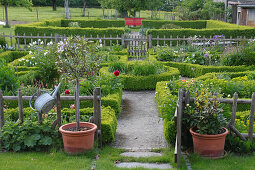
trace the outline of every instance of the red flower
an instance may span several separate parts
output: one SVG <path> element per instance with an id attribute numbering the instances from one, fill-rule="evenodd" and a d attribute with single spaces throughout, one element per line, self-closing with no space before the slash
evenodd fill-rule
<path id="1" fill-rule="evenodd" d="M 120 73 L 117 69 L 114 73 L 115 76 L 118 76 Z"/>
<path id="2" fill-rule="evenodd" d="M 186 82 L 186 80 L 182 80 L 182 82 Z"/>
<path id="3" fill-rule="evenodd" d="M 70 95 L 70 91 L 68 90 L 65 91 L 65 96 Z"/>
<path id="4" fill-rule="evenodd" d="M 71 104 L 70 107 L 71 109 L 75 109 L 75 105 L 73 104 Z"/>

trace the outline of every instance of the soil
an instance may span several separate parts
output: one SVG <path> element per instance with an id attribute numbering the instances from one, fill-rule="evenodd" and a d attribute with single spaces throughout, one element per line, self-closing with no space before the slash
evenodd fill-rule
<path id="1" fill-rule="evenodd" d="M 77 130 L 80 131 L 86 131 L 92 129 L 89 127 L 81 127 Z M 66 131 L 77 131 L 76 128 L 77 127 L 70 127 L 72 128 L 63 129 Z"/>
<path id="2" fill-rule="evenodd" d="M 168 147 L 164 137 L 163 132 L 163 122 L 159 115 L 157 108 L 157 105 L 154 100 L 155 95 L 155 91 L 123 91 L 123 95 L 122 112 L 118 118 L 118 122 L 116 136 L 116 140 L 114 146 L 118 148 L 128 149 L 134 151 L 147 151 L 152 149 Z"/>

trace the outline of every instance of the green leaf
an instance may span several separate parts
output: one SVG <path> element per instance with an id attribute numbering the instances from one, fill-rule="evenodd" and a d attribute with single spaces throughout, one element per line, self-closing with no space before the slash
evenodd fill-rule
<path id="1" fill-rule="evenodd" d="M 51 145 L 52 143 L 52 138 L 48 136 L 44 136 L 39 142 L 39 144 L 46 145 Z"/>
<path id="2" fill-rule="evenodd" d="M 34 147 L 35 146 L 37 141 L 36 136 L 32 135 L 33 136 L 29 136 L 25 138 L 24 143 L 27 147 Z"/>
<path id="3" fill-rule="evenodd" d="M 14 144 L 13 149 L 15 151 L 20 151 L 21 147 L 20 144 Z"/>

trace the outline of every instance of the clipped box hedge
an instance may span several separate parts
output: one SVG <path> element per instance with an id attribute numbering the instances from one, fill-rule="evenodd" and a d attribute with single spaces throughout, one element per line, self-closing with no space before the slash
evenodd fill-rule
<path id="1" fill-rule="evenodd" d="M 157 103 L 158 108 L 159 112 L 164 119 L 163 122 L 163 128 L 164 136 L 167 142 L 172 145 L 174 146 L 175 142 L 176 134 L 176 126 L 174 120 L 174 115 L 177 103 L 177 96 L 172 95 L 171 96 L 169 87 L 167 85 L 167 81 L 161 81 L 163 82 L 158 82 L 156 86 L 155 99 L 155 100 Z"/>
<path id="2" fill-rule="evenodd" d="M 121 110 L 122 93 L 121 89 L 119 92 L 114 94 L 110 94 L 101 98 L 101 105 L 106 107 L 109 106 L 117 113 L 115 114 L 119 114 Z M 80 106 L 81 110 L 82 108 L 93 107 L 93 101 L 80 101 Z M 7 105 L 8 108 L 14 108 L 18 107 L 18 101 L 8 101 L 4 100 L 4 104 Z M 70 108 L 70 105 L 75 103 L 75 101 L 61 101 L 61 107 L 62 109 L 66 108 Z M 23 101 L 23 104 L 24 108 L 27 107 L 29 107 L 29 102 L 27 101 Z"/>
<path id="3" fill-rule="evenodd" d="M 206 22 L 205 20 L 189 21 L 177 21 L 161 20 L 143 20 L 142 23 L 143 27 L 148 28 L 156 29 L 160 29 L 163 25 L 168 24 L 173 24 L 181 27 L 184 28 L 201 29 L 206 28 Z"/>
<path id="4" fill-rule="evenodd" d="M 119 76 L 122 80 L 123 86 L 124 84 L 124 89 L 129 90 L 151 90 L 156 88 L 156 83 L 160 81 L 170 80 L 171 79 L 179 77 L 180 73 L 179 73 L 178 69 L 173 68 L 169 67 L 166 67 L 167 71 L 160 74 L 151 75 L 145 76 L 125 75 L 120 74 Z M 100 75 L 110 74 L 108 70 L 108 67 L 103 67 L 105 68 L 101 68 L 99 72 Z"/>
<path id="5" fill-rule="evenodd" d="M 202 29 L 198 29 L 192 28 L 192 25 L 190 28 L 176 29 L 153 29 L 147 30 L 146 34 L 148 35 L 152 35 L 153 39 L 159 36 L 159 38 L 164 38 L 164 36 L 167 38 L 173 37 L 174 38 L 178 37 L 183 38 L 184 36 L 186 37 L 190 37 L 190 36 L 194 37 L 195 35 L 203 37 L 204 36 L 208 38 L 211 36 L 218 35 L 222 35 L 222 34 L 227 38 L 231 38 L 229 37 L 235 38 L 239 36 L 244 36 L 242 37 L 250 38 L 254 36 L 255 34 L 255 29 L 254 27 L 244 26 L 238 26 L 234 24 L 225 23 L 221 21 L 206 21 L 206 27 Z M 154 46 L 157 45 L 157 40 L 153 40 L 153 42 L 152 42 Z M 159 41 L 159 45 L 164 45 L 164 41 Z M 195 21 L 181 21 L 184 22 L 197 22 Z M 170 44 L 170 42 L 165 40 L 166 44 Z M 175 44 L 175 41 L 171 43 Z"/>
<path id="6" fill-rule="evenodd" d="M 28 54 L 28 52 L 24 51 L 5 51 L 7 52 L 0 53 L 0 59 L 4 59 L 7 63 L 12 62 L 15 60 L 20 58 Z"/>
<path id="7" fill-rule="evenodd" d="M 90 37 L 91 36 L 95 38 L 96 38 L 98 34 L 99 37 L 111 37 L 109 36 L 115 37 L 118 35 L 120 38 L 123 33 L 124 35 L 124 28 L 82 28 L 70 27 L 66 27 L 40 26 L 27 25 L 23 24 L 25 25 L 16 25 L 14 31 L 15 29 L 15 34 L 22 35 L 26 34 L 27 35 L 32 35 L 37 36 L 35 35 L 44 36 L 44 34 L 47 36 L 58 34 L 59 35 L 64 35 L 68 36 L 75 35 Z M 27 43 L 31 43 L 31 39 L 27 39 Z M 110 42 L 109 40 L 107 41 L 106 39 L 106 42 L 107 46 Z M 112 40 L 112 43 L 115 44 L 116 42 L 116 40 Z M 20 39 L 20 42 L 24 42 L 24 39 Z"/>
<path id="8" fill-rule="evenodd" d="M 115 140 L 115 136 L 117 125 L 117 119 L 115 113 L 115 112 L 112 108 L 108 106 L 109 107 L 102 107 L 101 110 L 102 138 L 103 145 L 104 144 L 109 143 Z M 14 121 L 18 120 L 19 115 L 18 110 L 18 108 L 14 108 L 12 109 L 7 109 L 4 111 L 5 117 L 6 118 L 10 120 Z M 84 108 L 79 110 L 81 115 L 85 115 L 92 116 L 93 114 L 93 108 Z M 69 117 L 75 115 L 75 109 L 61 109 L 62 115 L 68 116 Z M 24 108 L 23 111 L 24 111 L 24 115 L 25 117 L 29 117 L 34 111 L 30 108 Z"/>
<path id="9" fill-rule="evenodd" d="M 100 20 L 90 19 L 86 20 L 78 19 L 62 19 L 61 22 L 61 27 L 69 27 L 70 25 L 70 23 L 74 23 L 77 22 L 81 28 L 86 28 L 90 27 L 95 28 L 100 28 L 117 27 L 125 27 L 125 21 L 123 20 Z"/>
<path id="10" fill-rule="evenodd" d="M 187 63 L 169 62 L 162 62 L 164 65 L 176 68 L 181 72 L 179 73 L 183 76 L 190 77 L 198 77 L 203 75 L 207 73 L 216 72 L 241 72 L 245 71 L 254 70 L 255 68 L 254 66 L 216 66 L 206 66 L 195 64 Z"/>

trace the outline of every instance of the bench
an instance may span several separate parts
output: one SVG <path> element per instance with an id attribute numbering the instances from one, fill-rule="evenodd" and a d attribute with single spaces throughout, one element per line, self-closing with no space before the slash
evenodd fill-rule
<path id="1" fill-rule="evenodd" d="M 128 26 L 141 26 L 142 24 L 142 20 L 145 18 L 125 18 L 125 25 Z"/>

